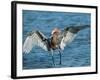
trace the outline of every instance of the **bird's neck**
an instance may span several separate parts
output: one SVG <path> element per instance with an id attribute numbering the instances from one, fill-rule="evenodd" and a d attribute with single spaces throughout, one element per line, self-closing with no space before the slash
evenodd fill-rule
<path id="1" fill-rule="evenodd" d="M 54 35 L 51 39 L 51 48 L 57 48 L 58 42 L 57 35 L 55 38 Z"/>

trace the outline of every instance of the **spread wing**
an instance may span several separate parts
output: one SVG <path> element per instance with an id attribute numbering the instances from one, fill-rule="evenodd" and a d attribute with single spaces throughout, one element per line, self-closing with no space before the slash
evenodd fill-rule
<path id="1" fill-rule="evenodd" d="M 81 26 L 73 26 L 65 28 L 62 34 L 62 38 L 60 43 L 60 47 L 63 51 L 65 46 L 66 46 L 74 40 L 76 36 L 79 31 L 90 27 L 90 25 L 85 25 Z"/>
<path id="2" fill-rule="evenodd" d="M 25 42 L 24 40 L 23 49 L 24 54 L 25 53 L 29 53 L 32 49 L 32 48 L 36 46 L 40 47 L 46 51 L 49 50 L 47 48 L 47 44 L 46 40 L 47 40 L 46 36 L 44 36 L 44 34 L 39 31 L 37 31 L 29 33 L 28 37 L 27 35 Z"/>

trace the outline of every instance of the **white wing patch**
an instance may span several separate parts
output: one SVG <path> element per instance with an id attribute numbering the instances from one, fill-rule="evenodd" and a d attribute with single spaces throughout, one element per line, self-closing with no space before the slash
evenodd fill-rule
<path id="1" fill-rule="evenodd" d="M 29 53 L 32 48 L 33 42 L 31 36 L 28 36 L 25 41 L 23 47 L 23 52 L 28 53 Z"/>
<path id="2" fill-rule="evenodd" d="M 64 37 L 62 38 L 60 46 L 60 47 L 63 51 L 65 46 L 66 46 L 73 41 L 73 40 L 76 36 L 77 35 L 68 31 Z"/>
<path id="3" fill-rule="evenodd" d="M 46 47 L 47 44 L 43 41 L 42 40 L 36 32 L 35 31 L 32 35 L 27 37 L 24 43 L 23 48 L 23 52 L 25 53 L 29 53 L 32 49 L 32 48 L 36 46 L 40 47 L 46 51 L 47 51 L 47 45 Z M 39 32 L 43 38 L 47 38 L 40 32 Z"/>

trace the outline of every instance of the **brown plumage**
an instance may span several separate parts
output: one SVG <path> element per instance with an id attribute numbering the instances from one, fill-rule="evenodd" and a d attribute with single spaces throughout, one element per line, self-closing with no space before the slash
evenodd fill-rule
<path id="1" fill-rule="evenodd" d="M 59 35 L 61 31 L 57 28 L 55 28 L 52 32 L 51 44 L 51 48 L 55 49 L 56 48 L 58 47 L 59 41 Z"/>

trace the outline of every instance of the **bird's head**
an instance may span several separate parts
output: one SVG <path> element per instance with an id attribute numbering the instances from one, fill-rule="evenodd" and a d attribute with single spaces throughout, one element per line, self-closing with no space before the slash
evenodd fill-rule
<path id="1" fill-rule="evenodd" d="M 57 28 L 54 28 L 51 33 L 53 35 L 57 34 L 55 35 L 57 35 L 61 33 L 61 30 Z"/>

